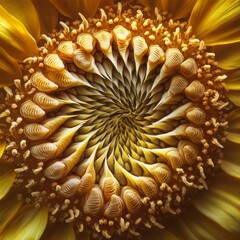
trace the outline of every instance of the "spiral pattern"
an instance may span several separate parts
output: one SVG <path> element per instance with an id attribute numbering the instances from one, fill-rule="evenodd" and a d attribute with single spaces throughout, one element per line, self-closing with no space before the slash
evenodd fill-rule
<path id="1" fill-rule="evenodd" d="M 168 19 L 167 15 L 161 15 L 155 8 L 155 18 L 151 19 L 151 13 L 146 9 L 134 6 L 126 12 L 121 3 L 106 12 L 102 9 L 98 18 L 86 20 L 80 13 L 80 19 L 72 23 L 60 23 L 64 30 L 55 31 L 51 36 L 43 36 L 45 43 L 39 47 L 40 55 L 25 60 L 23 64 L 25 75 L 22 80 L 15 80 L 15 86 L 5 88 L 5 104 L 1 119 L 2 124 L 9 129 L 7 136 L 8 143 L 4 157 L 9 162 L 13 162 L 17 176 L 14 187 L 24 186 L 25 191 L 17 196 L 38 206 L 46 202 L 49 209 L 51 222 L 60 221 L 73 222 L 81 233 L 86 228 L 92 228 L 93 236 L 100 238 L 110 238 L 118 235 L 139 236 L 141 228 L 156 226 L 163 229 L 164 219 L 170 215 L 180 213 L 186 201 L 199 190 L 206 188 L 208 180 L 217 170 L 222 157 L 221 150 L 224 139 L 224 130 L 227 124 L 224 111 L 229 103 L 225 100 L 222 74 L 212 52 L 207 52 L 203 42 L 191 35 L 191 29 L 186 23 L 174 22 Z"/>

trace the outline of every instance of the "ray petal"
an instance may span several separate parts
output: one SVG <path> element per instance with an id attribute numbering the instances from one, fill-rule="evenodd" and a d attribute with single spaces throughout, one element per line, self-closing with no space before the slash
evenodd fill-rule
<path id="1" fill-rule="evenodd" d="M 7 86 L 12 84 L 14 79 L 22 77 L 21 76 L 21 69 L 17 61 L 10 56 L 8 54 L 3 48 L 0 48 L 0 87 L 2 87 Z"/>
<path id="2" fill-rule="evenodd" d="M 44 231 L 47 224 L 48 218 L 48 213 L 47 208 L 36 208 L 33 206 L 25 206 L 20 209 L 20 210 L 17 217 L 0 236 L 0 239 L 4 240 L 23 239 L 39 240 Z"/>
<path id="3" fill-rule="evenodd" d="M 188 16 L 191 12 L 195 3 L 196 3 L 196 0 L 171 0 L 173 1 L 159 0 L 161 1 L 156 1 L 156 4 L 158 8 L 171 14 L 172 18 L 175 19 L 179 19 Z"/>
<path id="4" fill-rule="evenodd" d="M 19 200 L 18 200 L 13 196 L 6 198 L 0 202 L 1 206 L 0 211 L 0 235 L 3 230 L 4 232 L 5 227 L 9 224 L 16 215 L 18 212 L 22 204 L 23 203 Z"/>
<path id="5" fill-rule="evenodd" d="M 36 6 L 38 16 L 39 18 L 41 29 L 41 33 L 50 33 L 54 29 L 58 22 L 58 12 L 56 8 L 47 0 L 35 0 L 33 1 L 35 8 Z"/>
<path id="6" fill-rule="evenodd" d="M 40 33 L 40 28 L 38 16 L 37 12 L 32 2 L 28 0 L 14 1 L 4 0 L 0 0 L 0 5 L 2 5 L 7 11 L 21 22 L 25 26 L 28 31 L 36 40 L 39 39 Z"/>
<path id="7" fill-rule="evenodd" d="M 239 42 L 240 28 L 239 24 L 240 18 L 239 11 L 240 13 L 240 1 L 238 0 L 227 1 L 223 0 L 214 1 L 210 0 L 198 0 L 195 5 L 189 20 L 189 25 L 193 27 L 193 32 L 196 34 L 197 38 L 203 39 L 208 46 L 232 43 L 235 42 Z"/>
<path id="8" fill-rule="evenodd" d="M 6 141 L 2 139 L 0 139 L 0 159 L 1 157 L 2 156 L 5 149 L 6 143 Z"/>
<path id="9" fill-rule="evenodd" d="M 0 13 L 1 11 L 0 20 L 0 43 L 1 47 L 5 49 L 8 53 L 8 54 L 16 59 L 16 60 L 21 61 L 25 59 L 27 57 L 33 56 L 37 54 L 38 50 L 36 42 L 32 36 L 30 34 L 22 23 L 10 14 L 1 6 L 0 7 Z"/>
<path id="10" fill-rule="evenodd" d="M 13 169 L 13 168 L 7 165 L 3 164 L 1 164 L 0 173 L 0 199 L 2 199 L 9 191 L 14 181 L 16 174 Z"/>
<path id="11" fill-rule="evenodd" d="M 214 46 L 213 48 L 213 52 L 216 53 L 216 58 L 222 68 L 228 70 L 232 70 L 240 67 L 240 42 L 236 42 L 238 43 L 235 43 L 223 45 Z"/>
<path id="12" fill-rule="evenodd" d="M 70 0 L 72 1 L 66 0 L 50 0 L 50 1 L 57 9 L 61 14 L 70 18 L 78 18 L 78 14 L 79 12 L 83 14 L 86 17 L 93 17 L 97 11 L 98 7 L 100 3 L 100 0 L 92 0 L 90 5 L 88 0 Z"/>

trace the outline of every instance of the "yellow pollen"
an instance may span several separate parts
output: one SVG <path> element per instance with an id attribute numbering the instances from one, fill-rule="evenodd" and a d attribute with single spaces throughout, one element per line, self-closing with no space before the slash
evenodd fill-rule
<path id="1" fill-rule="evenodd" d="M 203 42 L 194 37 L 186 22 L 174 22 L 156 9 L 154 14 L 147 9 L 140 6 L 127 7 L 119 3 L 107 12 L 101 9 L 98 17 L 88 20 L 80 14 L 80 19 L 73 22 L 60 22 L 59 29 L 49 36 L 43 35 L 39 47 L 39 56 L 28 58 L 23 62 L 24 77 L 0 92 L 1 99 L 0 132 L 4 134 L 7 144 L 3 159 L 13 165 L 17 174 L 13 187 L 14 191 L 20 191 L 18 198 L 22 198 L 26 203 L 32 203 L 37 207 L 44 205 L 49 206 L 49 222 L 61 221 L 74 224 L 79 232 L 87 230 L 97 239 L 107 239 L 118 236 L 139 237 L 141 229 L 154 227 L 163 228 L 165 216 L 180 214 L 187 199 L 202 189 L 207 189 L 208 180 L 218 170 L 225 138 L 224 131 L 227 125 L 225 114 L 229 108 L 224 93 L 223 82 L 225 78 L 217 64 L 214 53 L 208 52 Z"/>

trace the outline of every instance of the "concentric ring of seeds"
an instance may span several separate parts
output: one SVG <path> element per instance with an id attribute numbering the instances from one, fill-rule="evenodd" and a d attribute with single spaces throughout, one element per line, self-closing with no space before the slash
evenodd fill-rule
<path id="1" fill-rule="evenodd" d="M 22 64 L 25 74 L 22 80 L 16 79 L 13 87 L 5 87 L 4 97 L 5 103 L 1 105 L 1 130 L 7 138 L 7 146 L 3 158 L 15 167 L 16 177 L 13 190 L 22 189 L 17 197 L 38 207 L 42 205 L 48 205 L 50 222 L 63 221 L 74 224 L 79 232 L 90 229 L 94 238 L 108 238 L 120 236 L 139 236 L 142 228 L 158 227 L 163 229 L 164 220 L 170 216 L 180 213 L 186 201 L 198 191 L 207 187 L 207 179 L 217 170 L 222 157 L 221 150 L 224 139 L 224 129 L 227 124 L 223 110 L 228 104 L 223 94 L 223 81 L 226 76 L 222 76 L 213 53 L 207 51 L 204 43 L 191 35 L 191 28 L 184 22 L 169 20 L 167 14 L 160 15 L 159 11 L 155 8 L 155 16 L 142 6 L 133 6 L 125 12 L 121 4 L 100 11 L 99 18 L 86 20 L 80 13 L 80 21 L 61 23 L 63 30 L 57 30 L 50 36 L 42 36 L 47 41 L 39 47 L 40 55 L 26 60 Z"/>

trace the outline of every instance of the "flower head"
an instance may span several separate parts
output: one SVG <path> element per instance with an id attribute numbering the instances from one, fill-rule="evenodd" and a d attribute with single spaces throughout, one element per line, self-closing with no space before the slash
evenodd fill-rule
<path id="1" fill-rule="evenodd" d="M 0 152 L 1 158 L 0 191 L 0 239 L 90 239 L 107 239 L 138 238 L 150 228 L 153 235 L 165 239 L 194 239 L 235 238 L 239 235 L 239 194 L 238 190 L 239 166 L 236 153 L 239 142 L 239 62 L 239 1 L 209 1 L 149 0 L 116 2 L 98 0 L 91 6 L 88 1 L 43 1 L 25 1 L 17 2 L 1 1 L 0 40 L 1 44 L 0 91 Z"/>

